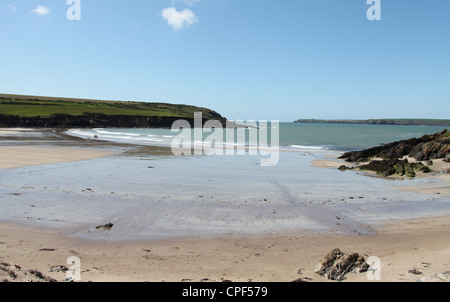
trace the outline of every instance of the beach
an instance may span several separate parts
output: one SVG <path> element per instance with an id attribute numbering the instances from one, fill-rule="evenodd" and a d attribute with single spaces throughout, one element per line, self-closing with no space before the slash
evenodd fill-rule
<path id="1" fill-rule="evenodd" d="M 106 282 L 141 282 L 145 281 L 160 282 L 199 282 L 203 281 L 220 282 L 227 280 L 238 282 L 290 282 L 300 278 L 305 281 L 318 282 L 331 282 L 325 278 L 313 272 L 315 268 L 327 253 L 336 248 L 348 253 L 357 252 L 367 257 L 372 256 L 380 257 L 381 263 L 381 282 L 450 281 L 450 276 L 444 273 L 450 270 L 450 239 L 448 231 L 450 224 L 450 216 L 397 221 L 380 227 L 374 236 L 357 236 L 303 232 L 265 236 L 190 238 L 119 243 L 86 241 L 67 238 L 54 230 L 34 228 L 13 224 L 0 223 L 0 262 L 19 265 L 24 269 L 35 269 L 59 281 L 65 281 L 66 272 L 50 272 L 52 267 L 59 266 L 71 267 L 67 263 L 68 257 L 77 256 L 81 262 L 81 281 Z M 345 282 L 368 282 L 367 273 L 355 274 L 349 273 Z M 10 281 L 27 281 L 28 276 L 22 276 L 20 280 L 13 280 L 9 277 Z M 0 271 L 0 279 L 9 278 L 4 272 Z"/>
<path id="2" fill-rule="evenodd" d="M 326 278 L 314 273 L 314 269 L 328 252 L 338 248 L 347 253 L 357 252 L 366 257 L 375 256 L 381 260 L 381 281 L 448 281 L 446 272 L 450 271 L 450 205 L 445 193 L 448 187 L 448 175 L 433 175 L 412 180 L 384 179 L 366 176 L 353 171 L 340 172 L 336 167 L 339 163 L 332 155 L 286 152 L 279 166 L 269 170 L 258 166 L 259 158 L 220 158 L 208 157 L 176 158 L 141 147 L 89 142 L 58 135 L 54 138 L 35 130 L 34 136 L 19 130 L 5 136 L 0 149 L 2 187 L 0 191 L 0 260 L 16 270 L 16 280 L 0 269 L 0 278 L 12 281 L 28 281 L 29 276 L 20 272 L 32 268 L 59 281 L 64 281 L 67 276 L 62 271 L 51 272 L 55 266 L 68 266 L 67 259 L 73 256 L 80 258 L 82 281 L 220 281 L 289 282 L 300 278 L 305 281 L 326 282 Z M 368 281 L 366 274 L 347 274 L 347 281 Z M 101 227 L 109 223 L 113 224 L 110 228 Z"/>

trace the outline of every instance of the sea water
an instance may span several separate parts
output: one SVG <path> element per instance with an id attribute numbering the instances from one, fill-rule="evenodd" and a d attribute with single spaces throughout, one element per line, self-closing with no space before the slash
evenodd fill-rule
<path id="1" fill-rule="evenodd" d="M 279 123 L 279 129 L 274 129 L 270 128 L 271 124 L 269 122 L 268 138 L 269 144 L 271 131 L 279 131 L 279 145 L 281 150 L 309 151 L 316 152 L 322 150 L 332 150 L 345 151 L 362 149 L 392 142 L 435 133 L 442 131 L 446 127 L 431 126 L 387 125 L 343 124 L 333 124 L 317 123 L 311 124 L 289 123 Z M 66 132 L 71 135 L 83 138 L 92 138 L 96 137 L 101 140 L 116 142 L 147 145 L 166 146 L 171 146 L 172 140 L 181 132 L 168 129 L 100 129 L 73 129 Z M 258 142 L 249 141 L 251 136 L 249 131 L 257 131 L 257 129 L 247 129 L 246 140 L 242 145 L 249 146 Z M 228 143 L 230 147 L 236 146 L 236 141 L 227 141 L 224 137 L 224 143 Z M 212 133 L 204 131 L 203 133 L 203 140 Z M 233 130 L 236 132 L 240 130 Z"/>

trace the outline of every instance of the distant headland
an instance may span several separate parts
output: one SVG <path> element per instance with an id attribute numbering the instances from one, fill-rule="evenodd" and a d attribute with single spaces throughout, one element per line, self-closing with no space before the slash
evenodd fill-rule
<path id="1" fill-rule="evenodd" d="M 310 119 L 299 119 L 293 123 L 317 123 L 340 124 L 357 124 L 380 125 L 411 125 L 440 126 L 450 126 L 450 120 L 434 119 L 380 119 L 358 120 L 332 120 Z"/>
<path id="2" fill-rule="evenodd" d="M 226 119 L 216 112 L 210 109 L 193 106 L 161 103 L 122 101 L 111 101 L 54 97 L 0 94 L 0 127 L 67 128 L 71 127 L 86 128 L 170 128 L 174 121 L 182 119 L 193 123 L 195 112 L 201 112 L 204 121 L 211 120 L 216 120 L 226 123 Z"/>

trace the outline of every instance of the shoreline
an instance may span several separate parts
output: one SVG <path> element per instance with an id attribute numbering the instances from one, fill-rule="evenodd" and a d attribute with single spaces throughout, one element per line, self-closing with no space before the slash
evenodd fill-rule
<path id="1" fill-rule="evenodd" d="M 17 265 L 25 269 L 35 269 L 59 281 L 65 281 L 67 275 L 63 272 L 50 272 L 52 267 L 65 265 L 68 257 L 77 256 L 81 262 L 81 281 L 104 282 L 220 282 L 227 280 L 238 282 L 290 282 L 299 278 L 309 282 L 332 282 L 312 271 L 326 254 L 337 247 L 347 253 L 356 252 L 367 258 L 371 256 L 379 257 L 381 261 L 381 282 L 450 281 L 450 275 L 444 274 L 450 270 L 450 235 L 447 230 L 450 226 L 450 216 L 434 216 L 423 218 L 392 221 L 379 226 L 376 235 L 368 236 L 342 235 L 302 231 L 267 235 L 247 236 L 187 237 L 171 239 L 118 242 L 93 241 L 66 237 L 56 230 L 32 227 L 14 223 L 0 223 L 0 262 Z M 355 274 L 350 273 L 343 282 L 368 282 L 366 273 Z M 0 280 L 7 277 L 0 270 Z M 24 279 L 8 281 L 28 281 Z"/>

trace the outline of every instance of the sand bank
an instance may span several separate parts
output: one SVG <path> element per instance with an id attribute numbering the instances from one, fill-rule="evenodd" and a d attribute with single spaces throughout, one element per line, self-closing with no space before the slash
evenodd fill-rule
<path id="1" fill-rule="evenodd" d="M 0 146 L 0 169 L 9 169 L 30 166 L 35 166 L 51 164 L 85 160 L 110 156 L 116 153 L 114 152 L 96 149 L 74 148 L 48 147 L 16 146 Z"/>
<path id="2" fill-rule="evenodd" d="M 378 256 L 381 262 L 381 281 L 387 282 L 408 281 L 445 281 L 441 274 L 450 270 L 450 216 L 398 221 L 383 225 L 375 236 L 353 236 L 310 233 L 304 232 L 266 236 L 173 239 L 168 240 L 113 243 L 85 241 L 62 237 L 55 231 L 4 223 L 0 223 L 0 262 L 19 265 L 23 269 L 35 269 L 57 280 L 63 281 L 67 275 L 63 272 L 49 272 L 52 266 L 66 265 L 67 257 L 76 256 L 81 260 L 81 281 L 139 281 L 221 281 L 225 280 L 267 282 L 292 281 L 299 278 L 308 281 L 321 282 L 329 281 L 313 272 L 314 268 L 326 254 L 335 248 L 339 248 L 345 252 L 357 252 L 366 256 Z M 360 274 L 348 274 L 346 281 L 368 281 L 366 273 Z M 4 279 L 8 277 L 0 271 L 0 278 Z M 19 281 L 27 281 L 26 277 L 22 277 Z"/>

